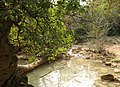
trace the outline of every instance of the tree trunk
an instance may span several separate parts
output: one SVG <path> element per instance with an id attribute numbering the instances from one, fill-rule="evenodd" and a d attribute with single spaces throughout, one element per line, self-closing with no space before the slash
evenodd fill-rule
<path id="1" fill-rule="evenodd" d="M 16 52 L 15 47 L 11 44 L 10 43 L 8 39 L 8 36 L 11 28 L 13 24 L 12 25 L 12 20 L 11 22 L 8 18 L 8 20 L 1 21 L 0 19 L 0 87 L 25 87 L 30 87 L 28 86 L 23 85 L 21 86 L 21 83 L 22 81 L 25 85 L 26 84 L 27 84 L 28 81 L 27 80 L 25 76 L 26 75 L 21 74 L 19 74 L 21 73 L 17 71 L 17 64 L 18 60 L 15 54 Z M 21 78 L 25 77 L 26 82 L 23 82 L 24 81 L 20 80 Z"/>

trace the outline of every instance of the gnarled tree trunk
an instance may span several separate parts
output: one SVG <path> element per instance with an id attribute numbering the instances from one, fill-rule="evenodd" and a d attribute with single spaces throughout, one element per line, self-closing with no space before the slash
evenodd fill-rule
<path id="1" fill-rule="evenodd" d="M 14 46 L 11 44 L 10 43 L 8 39 L 8 36 L 11 28 L 13 24 L 11 20 L 7 19 L 8 20 L 3 20 L 1 21 L 0 19 L 0 87 L 29 87 L 28 85 L 24 85 L 27 84 L 28 80 L 27 82 L 27 77 L 19 72 L 17 70 L 17 64 L 18 60 L 15 54 L 16 51 Z M 26 81 L 26 82 L 23 81 L 20 79 L 24 77 Z M 25 84 L 22 84 L 20 83 L 22 82 Z"/>

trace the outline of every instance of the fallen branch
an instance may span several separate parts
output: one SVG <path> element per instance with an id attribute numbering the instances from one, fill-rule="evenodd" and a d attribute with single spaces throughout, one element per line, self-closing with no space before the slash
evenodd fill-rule
<path id="1" fill-rule="evenodd" d="M 24 73 L 30 72 L 31 71 L 41 65 L 49 61 L 45 58 L 40 58 L 42 59 L 38 59 L 31 63 L 26 65 L 18 65 L 18 69 Z"/>

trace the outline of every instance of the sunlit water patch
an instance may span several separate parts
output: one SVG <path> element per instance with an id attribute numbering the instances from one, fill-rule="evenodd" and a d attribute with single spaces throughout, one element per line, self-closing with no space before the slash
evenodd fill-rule
<path id="1" fill-rule="evenodd" d="M 97 73 L 93 71 L 89 70 L 89 68 L 84 66 L 81 66 L 78 72 L 79 73 L 74 74 L 74 77 L 72 78 L 68 81 L 64 83 L 61 87 L 93 87 L 94 81 L 95 83 L 96 75 Z"/>
<path id="2" fill-rule="evenodd" d="M 65 62 L 67 63 L 64 65 L 63 65 L 60 63 L 64 63 L 61 61 L 62 62 L 58 62 L 54 64 L 53 65 L 50 70 L 50 66 L 48 67 L 44 67 L 44 69 L 42 68 L 39 69 L 34 71 L 33 72 L 28 74 L 29 80 L 29 82 L 35 86 L 36 87 L 93 87 L 93 85 L 96 79 L 97 72 L 91 70 L 89 66 L 90 66 L 89 64 L 85 65 L 83 65 L 75 64 L 75 61 L 74 60 L 70 60 Z M 45 74 L 45 70 L 47 74 L 43 77 L 44 76 L 41 76 Z M 60 64 L 61 64 L 61 67 L 63 68 L 58 67 L 59 65 Z M 43 71 L 44 71 L 44 74 L 40 72 Z M 52 69 L 53 71 L 51 71 Z M 54 67 L 54 70 L 53 69 Z"/>

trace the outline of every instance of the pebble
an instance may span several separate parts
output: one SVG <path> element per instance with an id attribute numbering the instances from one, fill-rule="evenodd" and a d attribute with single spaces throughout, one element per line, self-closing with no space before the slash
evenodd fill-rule
<path id="1" fill-rule="evenodd" d="M 111 66 L 111 62 L 105 62 L 106 67 L 107 66 Z"/>
<path id="2" fill-rule="evenodd" d="M 114 69 L 115 74 L 116 73 L 120 73 L 120 69 Z"/>

